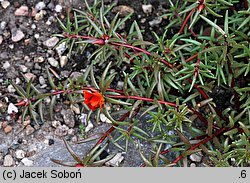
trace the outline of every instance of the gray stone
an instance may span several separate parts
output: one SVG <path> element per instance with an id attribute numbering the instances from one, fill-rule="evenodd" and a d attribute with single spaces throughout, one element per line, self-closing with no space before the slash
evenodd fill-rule
<path id="1" fill-rule="evenodd" d="M 75 134 L 75 130 L 73 129 L 69 129 L 68 131 L 68 135 L 74 136 L 73 135 Z"/>
<path id="2" fill-rule="evenodd" d="M 19 67 L 21 72 L 25 72 L 24 73 L 28 71 L 28 68 L 24 65 L 20 65 Z"/>
<path id="3" fill-rule="evenodd" d="M 36 24 L 32 24 L 31 27 L 32 29 L 36 29 Z"/>
<path id="4" fill-rule="evenodd" d="M 10 2 L 5 0 L 0 2 L 2 3 L 1 4 L 4 9 L 6 9 L 10 4 Z"/>
<path id="5" fill-rule="evenodd" d="M 201 153 L 197 153 L 195 154 L 191 154 L 190 156 L 190 160 L 194 162 L 201 162 L 202 158 L 202 154 Z"/>
<path id="6" fill-rule="evenodd" d="M 54 1 L 50 1 L 50 2 L 47 6 L 50 10 L 54 10 L 55 6 Z"/>
<path id="7" fill-rule="evenodd" d="M 55 45 L 59 42 L 59 38 L 55 37 L 51 37 L 53 38 L 50 38 L 43 42 L 43 44 L 49 48 L 53 48 L 55 46 L 57 46 Z"/>
<path id="8" fill-rule="evenodd" d="M 34 58 L 34 62 L 39 63 L 45 62 L 44 61 L 44 59 L 41 55 L 40 57 L 36 57 Z"/>
<path id="9" fill-rule="evenodd" d="M 196 164 L 195 163 L 191 163 L 190 166 L 191 167 L 196 167 Z"/>
<path id="10" fill-rule="evenodd" d="M 162 17 L 157 17 L 151 21 L 149 21 L 149 24 L 152 28 L 153 27 L 161 23 L 162 21 Z"/>
<path id="11" fill-rule="evenodd" d="M 37 39 L 39 39 L 40 35 L 37 33 L 38 34 L 34 34 L 34 37 Z"/>
<path id="12" fill-rule="evenodd" d="M 39 76 L 39 83 L 42 85 L 46 83 L 46 82 L 43 76 Z"/>
<path id="13" fill-rule="evenodd" d="M 42 1 L 40 2 L 38 2 L 35 6 L 36 10 L 43 10 L 46 6 L 46 4 Z"/>
<path id="14" fill-rule="evenodd" d="M 22 150 L 18 150 L 14 153 L 16 154 L 16 158 L 21 159 L 23 159 L 25 157 L 26 153 L 26 152 Z"/>
<path id="15" fill-rule="evenodd" d="M 29 80 L 33 78 L 34 80 L 36 77 L 37 76 L 32 73 L 27 73 L 23 75 Z"/>
<path id="16" fill-rule="evenodd" d="M 21 79 L 17 77 L 15 82 L 17 85 L 21 84 Z"/>
<path id="17" fill-rule="evenodd" d="M 145 14 L 149 14 L 152 13 L 153 8 L 154 7 L 150 4 L 146 5 L 142 5 L 142 9 Z"/>
<path id="18" fill-rule="evenodd" d="M 25 36 L 25 34 L 19 29 L 14 28 L 14 29 L 11 30 L 12 36 L 11 38 L 13 42 L 18 42 L 24 38 Z"/>
<path id="19" fill-rule="evenodd" d="M 23 166 L 33 166 L 33 161 L 28 159 L 29 158 L 24 158 L 20 161 L 25 165 Z"/>
<path id="20" fill-rule="evenodd" d="M 11 155 L 7 155 L 4 157 L 4 161 L 3 166 L 8 167 L 12 166 L 16 163 L 15 162 L 12 156 Z"/>
<path id="21" fill-rule="evenodd" d="M 51 122 L 51 126 L 55 128 L 59 127 L 60 125 L 61 127 L 61 123 L 62 122 L 58 121 L 55 120 Z"/>
<path id="22" fill-rule="evenodd" d="M 124 85 L 124 82 L 122 81 L 118 81 L 117 86 L 117 88 L 121 88 L 122 89 Z"/>
<path id="23" fill-rule="evenodd" d="M 105 163 L 105 165 L 109 166 L 118 167 L 120 164 L 124 159 L 124 158 L 121 153 L 117 153 L 112 159 Z"/>
<path id="24" fill-rule="evenodd" d="M 54 67 L 58 67 L 59 65 L 58 61 L 52 57 L 51 57 L 47 59 L 49 60 L 48 61 L 50 65 Z"/>
<path id="25" fill-rule="evenodd" d="M 7 88 L 7 89 L 9 93 L 14 93 L 16 91 L 14 87 L 12 86 L 14 85 L 9 85 Z"/>
<path id="26" fill-rule="evenodd" d="M 70 76 L 70 79 L 74 80 L 72 81 L 77 81 L 78 78 L 83 76 L 83 73 L 81 72 L 72 72 Z"/>
<path id="27" fill-rule="evenodd" d="M 3 69 L 7 69 L 10 68 L 11 65 L 10 64 L 7 60 L 3 65 Z"/>
<path id="28" fill-rule="evenodd" d="M 58 4 L 58 5 L 55 6 L 55 11 L 59 13 L 62 12 L 62 6 Z"/>
<path id="29" fill-rule="evenodd" d="M 25 132 L 27 136 L 30 135 L 35 132 L 35 130 L 31 125 L 27 125 L 26 128 Z"/>
<path id="30" fill-rule="evenodd" d="M 3 41 L 3 38 L 0 34 L 0 45 L 1 45 Z"/>
<path id="31" fill-rule="evenodd" d="M 64 108 L 61 112 L 61 113 L 63 116 L 64 122 L 67 126 L 71 127 L 71 128 L 75 126 L 75 122 L 73 110 L 72 112 L 70 109 L 64 110 Z"/>
<path id="32" fill-rule="evenodd" d="M 60 137 L 66 136 L 68 133 L 69 127 L 65 125 L 61 125 L 63 126 L 58 126 L 55 131 L 55 135 L 56 135 Z"/>
<path id="33" fill-rule="evenodd" d="M 0 28 L 1 30 L 5 30 L 7 23 L 4 21 L 3 20 L 0 24 Z"/>
<path id="34" fill-rule="evenodd" d="M 62 43 L 56 47 L 56 50 L 59 56 L 60 55 L 61 56 L 65 51 L 67 48 L 67 46 L 65 42 Z"/>
<path id="35" fill-rule="evenodd" d="M 85 129 L 85 131 L 86 133 L 90 131 L 94 126 L 92 122 L 91 122 L 89 119 L 88 124 Z"/>

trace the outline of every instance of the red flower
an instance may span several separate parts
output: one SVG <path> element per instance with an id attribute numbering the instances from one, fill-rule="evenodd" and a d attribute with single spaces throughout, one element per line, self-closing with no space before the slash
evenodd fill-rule
<path id="1" fill-rule="evenodd" d="M 87 90 L 83 90 L 84 96 L 84 103 L 93 111 L 98 108 L 102 109 L 102 108 L 104 104 L 104 98 L 101 93 L 97 92 L 99 91 L 94 90 L 91 92 L 90 92 Z"/>

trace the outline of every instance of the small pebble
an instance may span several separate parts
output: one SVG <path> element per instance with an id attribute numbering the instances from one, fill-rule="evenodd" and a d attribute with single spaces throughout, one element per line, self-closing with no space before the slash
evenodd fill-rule
<path id="1" fill-rule="evenodd" d="M 16 90 L 13 86 L 14 85 L 9 85 L 7 88 L 7 89 L 9 93 L 13 93 L 17 91 Z"/>
<path id="2" fill-rule="evenodd" d="M 190 166 L 191 167 L 196 167 L 196 164 L 195 163 L 191 163 Z"/>
<path id="3" fill-rule="evenodd" d="M 35 16 L 37 12 L 37 10 L 36 9 L 32 7 L 32 9 L 31 16 L 34 17 L 35 17 Z"/>
<path id="4" fill-rule="evenodd" d="M 0 24 L 0 28 L 1 30 L 5 30 L 7 23 L 4 21 L 3 20 Z"/>
<path id="5" fill-rule="evenodd" d="M 32 132 L 33 134 L 35 130 L 31 125 L 27 125 L 26 128 L 25 132 L 27 136 L 32 134 Z"/>
<path id="6" fill-rule="evenodd" d="M 66 125 L 72 128 L 75 126 L 75 122 L 74 115 L 73 111 L 69 109 L 65 110 L 64 109 L 61 111 L 62 117 L 63 115 L 64 122 Z"/>
<path id="7" fill-rule="evenodd" d="M 122 81 L 118 81 L 117 88 L 121 88 L 122 89 L 124 85 L 124 82 Z"/>
<path id="8" fill-rule="evenodd" d="M 21 150 L 18 150 L 14 153 L 16 154 L 16 158 L 21 159 L 23 159 L 24 158 L 26 154 L 25 151 Z"/>
<path id="9" fill-rule="evenodd" d="M 2 126 L 3 128 L 7 127 L 8 123 L 9 125 L 8 121 L 4 121 L 3 123 L 2 121 Z"/>
<path id="10" fill-rule="evenodd" d="M 130 14 L 130 13 L 134 13 L 134 9 L 132 7 L 123 5 L 121 5 L 114 7 L 112 10 L 113 13 L 118 13 L 119 11 L 119 16 L 124 17 Z"/>
<path id="11" fill-rule="evenodd" d="M 31 27 L 32 29 L 36 29 L 36 24 L 32 24 Z"/>
<path id="12" fill-rule="evenodd" d="M 55 11 L 59 13 L 62 12 L 62 6 L 58 4 L 58 5 L 55 6 Z"/>
<path id="13" fill-rule="evenodd" d="M 33 161 L 28 159 L 29 158 L 24 158 L 20 161 L 25 165 L 23 166 L 33 166 Z"/>
<path id="14" fill-rule="evenodd" d="M 43 10 L 46 6 L 46 4 L 42 1 L 40 2 L 38 2 L 35 6 L 36 10 Z"/>
<path id="15" fill-rule="evenodd" d="M 85 131 L 86 133 L 92 129 L 94 127 L 92 122 L 90 121 L 88 121 L 88 125 L 86 126 Z"/>
<path id="16" fill-rule="evenodd" d="M 39 83 L 42 85 L 46 83 L 46 82 L 43 76 L 39 76 Z"/>
<path id="17" fill-rule="evenodd" d="M 11 132 L 13 128 L 11 127 L 13 126 L 7 125 L 4 129 L 4 131 L 6 134 Z"/>
<path id="18" fill-rule="evenodd" d="M 43 42 L 43 44 L 49 48 L 53 48 L 55 46 L 57 46 L 55 45 L 59 42 L 59 38 L 55 37 L 51 37 L 53 38 L 50 38 Z"/>
<path id="19" fill-rule="evenodd" d="M 45 62 L 43 61 L 45 60 L 41 55 L 40 57 L 36 57 L 34 58 L 34 62 L 39 63 Z"/>
<path id="20" fill-rule="evenodd" d="M 142 9 L 145 14 L 149 14 L 152 13 L 153 8 L 154 7 L 150 4 L 146 5 L 142 5 Z"/>
<path id="21" fill-rule="evenodd" d="M 5 70 L 10 68 L 11 65 L 10 64 L 7 60 L 3 65 L 3 69 L 5 69 Z"/>
<path id="22" fill-rule="evenodd" d="M 7 114 L 8 112 L 8 114 L 12 114 L 13 112 L 17 113 L 18 112 L 18 108 L 12 103 L 11 102 L 8 106 Z"/>
<path id="23" fill-rule="evenodd" d="M 75 134 L 75 130 L 71 128 L 71 129 L 68 130 L 68 135 L 74 136 L 73 135 Z"/>
<path id="24" fill-rule="evenodd" d="M 12 36 L 11 38 L 13 42 L 18 42 L 24 38 L 25 36 L 23 32 L 19 29 L 14 28 L 14 29 L 11 30 Z"/>
<path id="25" fill-rule="evenodd" d="M 23 122 L 23 126 L 27 126 L 32 122 L 30 120 L 26 120 Z"/>
<path id="26" fill-rule="evenodd" d="M 20 144 L 22 144 L 23 140 L 22 138 L 18 138 L 18 141 L 16 141 Z"/>
<path id="27" fill-rule="evenodd" d="M 81 123 L 85 125 L 86 127 L 87 123 L 87 114 L 82 113 L 79 118 Z"/>
<path id="28" fill-rule="evenodd" d="M 54 120 L 54 121 L 51 122 L 51 126 L 55 128 L 58 128 L 56 127 L 61 126 L 61 122 L 59 121 Z"/>
<path id="29" fill-rule="evenodd" d="M 79 140 L 78 139 L 77 136 L 73 136 L 71 139 L 72 142 L 75 143 Z"/>
<path id="30" fill-rule="evenodd" d="M 3 41 L 3 38 L 0 34 L 0 45 L 1 45 Z"/>
<path id="31" fill-rule="evenodd" d="M 53 145 L 54 144 L 54 140 L 53 139 L 49 139 L 48 145 Z"/>
<path id="32" fill-rule="evenodd" d="M 121 162 L 122 162 L 124 158 L 121 153 L 117 153 L 112 159 L 105 163 L 105 165 L 109 166 L 118 167 Z"/>
<path id="33" fill-rule="evenodd" d="M 14 14 L 16 16 L 28 16 L 29 13 L 28 8 L 27 6 L 22 6 L 17 9 L 16 10 Z"/>
<path id="34" fill-rule="evenodd" d="M 46 14 L 44 10 L 39 11 L 37 14 L 36 12 L 35 19 L 37 21 L 38 21 L 42 20 L 45 14 Z"/>
<path id="35" fill-rule="evenodd" d="M 20 65 L 19 67 L 21 72 L 25 73 L 26 71 L 27 73 L 28 69 L 25 65 Z"/>
<path id="36" fill-rule="evenodd" d="M 60 56 L 64 53 L 67 48 L 67 46 L 65 42 L 62 43 L 56 47 L 56 50 L 59 56 Z"/>
<path id="37" fill-rule="evenodd" d="M 37 39 L 41 36 L 37 33 L 38 34 L 34 34 L 34 37 Z"/>
<path id="38" fill-rule="evenodd" d="M 55 6 L 54 1 L 50 1 L 50 2 L 47 6 L 50 10 L 54 10 Z"/>
<path id="39" fill-rule="evenodd" d="M 107 118 L 102 112 L 100 115 L 100 119 L 102 122 L 106 122 Z"/>
<path id="40" fill-rule="evenodd" d="M 61 56 L 60 59 L 60 66 L 63 67 L 67 64 L 68 60 L 67 56 Z"/>
<path id="41" fill-rule="evenodd" d="M 58 61 L 53 58 L 54 57 L 50 57 L 49 59 L 48 57 L 48 62 L 49 62 L 51 66 L 56 67 L 60 66 L 59 65 Z"/>
<path id="42" fill-rule="evenodd" d="M 17 85 L 21 84 L 21 79 L 17 77 L 15 82 Z"/>
<path id="43" fill-rule="evenodd" d="M 195 154 L 191 154 L 190 156 L 190 160 L 194 162 L 201 162 L 202 158 L 202 154 L 201 153 L 197 153 Z"/>
<path id="44" fill-rule="evenodd" d="M 157 17 L 151 21 L 149 21 L 149 24 L 152 28 L 153 27 L 161 23 L 162 21 L 162 17 Z"/>
<path id="45" fill-rule="evenodd" d="M 2 3 L 1 4 L 4 9 L 6 9 L 10 4 L 10 2 L 5 0 L 0 2 Z"/>
<path id="46" fill-rule="evenodd" d="M 70 128 L 65 125 L 61 125 L 63 126 L 58 126 L 55 131 L 55 135 L 60 136 L 58 137 L 66 136 L 68 132 L 69 129 Z"/>
<path id="47" fill-rule="evenodd" d="M 37 76 L 32 73 L 27 73 L 23 75 L 29 80 L 33 78 L 34 80 L 36 77 Z"/>
<path id="48" fill-rule="evenodd" d="M 4 157 L 4 161 L 3 166 L 8 167 L 12 166 L 16 163 L 15 162 L 12 156 L 11 155 L 7 155 Z"/>
<path id="49" fill-rule="evenodd" d="M 79 106 L 71 104 L 70 107 L 70 109 L 76 113 L 76 114 L 80 114 L 80 110 Z"/>
<path id="50" fill-rule="evenodd" d="M 9 47 L 10 49 L 14 49 L 14 45 L 12 44 L 10 44 Z"/>

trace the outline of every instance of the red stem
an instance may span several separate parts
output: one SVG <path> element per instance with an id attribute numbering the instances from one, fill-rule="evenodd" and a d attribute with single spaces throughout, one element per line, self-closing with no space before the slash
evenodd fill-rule
<path id="1" fill-rule="evenodd" d="M 153 102 L 156 100 L 149 98 L 141 97 L 137 96 L 133 96 L 117 95 L 105 95 L 110 98 L 123 99 L 129 99 L 140 100 L 149 102 Z M 172 102 L 163 101 L 161 100 L 157 102 L 159 102 L 159 103 L 168 105 L 174 107 L 178 106 L 174 103 Z"/>
<path id="2" fill-rule="evenodd" d="M 201 115 L 202 114 L 198 112 L 198 111 L 191 107 L 188 107 L 189 109 L 197 115 L 199 119 L 207 125 L 208 125 L 208 121 Z M 220 127 L 213 125 L 212 127 L 217 130 L 221 129 L 220 128 Z"/>
<path id="3" fill-rule="evenodd" d="M 243 3 L 245 10 L 248 10 L 249 4 L 248 6 L 248 1 L 247 0 L 243 0 Z"/>
<path id="4" fill-rule="evenodd" d="M 217 131 L 211 136 L 210 136 L 198 143 L 190 147 L 188 150 L 193 150 L 199 147 L 199 146 L 204 144 L 208 142 L 217 136 L 218 136 L 223 133 L 228 129 L 225 128 L 223 128 Z M 183 155 L 180 155 L 171 163 L 176 164 L 183 158 Z"/>
<path id="5" fill-rule="evenodd" d="M 195 9 L 192 9 L 184 21 L 178 33 L 181 34 L 182 33 L 185 26 L 186 26 L 187 22 L 195 10 L 197 8 L 193 8 Z"/>
<path id="6" fill-rule="evenodd" d="M 143 49 L 130 45 L 123 43 L 115 42 L 111 42 L 109 43 L 110 45 L 121 46 L 133 49 L 133 50 L 137 50 L 137 51 L 145 53 L 145 54 L 150 56 L 151 54 L 151 53 Z"/>
<path id="7" fill-rule="evenodd" d="M 111 128 L 108 129 L 105 133 L 97 142 L 94 147 L 95 147 L 103 142 L 110 133 L 115 130 L 115 127 L 113 126 L 118 126 L 118 124 L 114 124 Z M 117 121 L 123 121 L 129 116 L 130 112 L 130 111 L 126 113 Z"/>

